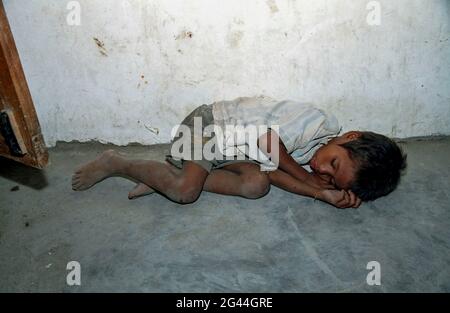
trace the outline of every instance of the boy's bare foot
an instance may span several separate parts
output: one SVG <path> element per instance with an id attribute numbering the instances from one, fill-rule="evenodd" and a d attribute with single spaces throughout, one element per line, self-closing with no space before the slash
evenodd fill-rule
<path id="1" fill-rule="evenodd" d="M 145 184 L 141 183 L 139 183 L 129 192 L 128 197 L 130 200 L 133 199 L 150 194 L 154 193 L 156 191 Z"/>
<path id="2" fill-rule="evenodd" d="M 104 152 L 96 159 L 83 165 L 76 170 L 72 177 L 72 189 L 79 191 L 85 190 L 97 183 L 110 176 L 117 171 L 121 158 L 114 150 L 108 150 Z"/>

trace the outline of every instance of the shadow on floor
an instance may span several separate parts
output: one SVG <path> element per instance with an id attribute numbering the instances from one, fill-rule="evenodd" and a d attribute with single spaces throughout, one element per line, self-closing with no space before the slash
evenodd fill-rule
<path id="1" fill-rule="evenodd" d="M 30 167 L 6 158 L 0 156 L 0 176 L 17 183 L 23 185 L 30 187 L 36 190 L 41 190 L 48 186 L 48 181 L 44 171 L 34 168 Z"/>

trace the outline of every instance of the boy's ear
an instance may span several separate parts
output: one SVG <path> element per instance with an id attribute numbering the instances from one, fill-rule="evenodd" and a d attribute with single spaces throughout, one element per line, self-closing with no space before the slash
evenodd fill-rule
<path id="1" fill-rule="evenodd" d="M 361 136 L 361 132 L 357 131 L 350 131 L 345 134 L 344 135 L 345 138 L 349 140 L 353 140 L 357 139 Z"/>
<path id="2" fill-rule="evenodd" d="M 362 135 L 362 133 L 358 131 L 349 131 L 336 138 L 332 139 L 332 142 L 338 144 L 343 144 L 350 141 L 354 140 L 358 138 Z"/>

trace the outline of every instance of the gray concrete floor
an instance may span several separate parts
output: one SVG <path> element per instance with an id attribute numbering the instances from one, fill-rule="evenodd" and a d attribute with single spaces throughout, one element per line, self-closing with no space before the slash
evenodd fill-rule
<path id="1" fill-rule="evenodd" d="M 43 171 L 27 168 L 4 159 L 0 160 L 0 291 L 77 292 L 107 291 L 184 292 L 413 292 L 450 291 L 450 198 L 450 139 L 406 142 L 405 149 L 409 155 L 409 168 L 399 188 L 389 196 L 363 205 L 357 210 L 339 210 L 320 202 L 290 194 L 274 187 L 265 198 L 253 200 L 204 193 L 196 203 L 184 206 L 175 204 L 156 194 L 131 201 L 127 200 L 127 192 L 135 184 L 121 178 L 109 179 L 84 192 L 72 192 L 70 183 L 72 171 L 79 164 L 93 158 L 109 147 L 98 144 L 60 144 L 50 151 L 51 165 Z M 160 158 L 162 147 L 129 146 L 116 148 L 127 156 L 135 158 Z M 70 287 L 66 284 L 67 262 L 77 260 L 81 266 L 81 286 Z M 370 286 L 366 283 L 367 263 L 374 260 L 381 264 L 381 286 Z M 19 190 L 12 191 L 13 186 L 19 186 Z"/>

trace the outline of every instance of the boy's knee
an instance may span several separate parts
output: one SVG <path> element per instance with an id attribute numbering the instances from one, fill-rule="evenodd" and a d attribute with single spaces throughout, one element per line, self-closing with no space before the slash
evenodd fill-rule
<path id="1" fill-rule="evenodd" d="M 242 196 L 251 199 L 256 199 L 264 196 L 269 191 L 270 187 L 270 181 L 267 174 L 263 172 L 258 171 L 249 175 L 243 175 L 242 192 Z"/>
<path id="2" fill-rule="evenodd" d="M 194 182 L 184 179 L 182 179 L 173 186 L 171 194 L 171 199 L 181 204 L 187 204 L 195 202 L 199 197 L 202 190 L 202 186 L 197 186 Z"/>

